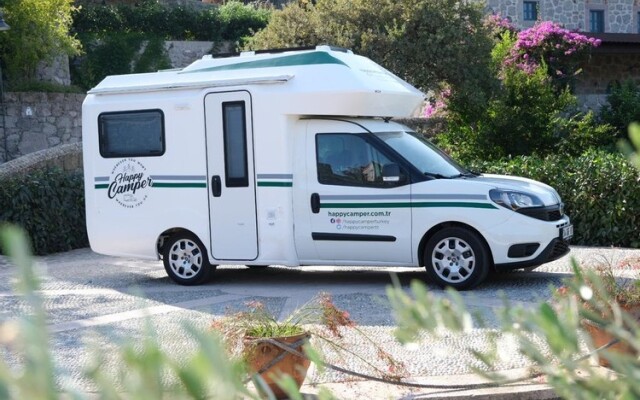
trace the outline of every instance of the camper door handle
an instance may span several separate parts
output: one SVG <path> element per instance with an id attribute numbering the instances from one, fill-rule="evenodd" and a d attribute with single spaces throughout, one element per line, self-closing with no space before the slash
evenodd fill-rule
<path id="1" fill-rule="evenodd" d="M 221 180 L 220 176 L 215 175 L 217 176 L 212 176 L 211 181 L 211 188 L 213 197 L 220 197 L 221 195 L 221 188 L 222 190 Z"/>
<path id="2" fill-rule="evenodd" d="M 313 193 L 311 196 L 311 208 L 312 212 L 316 214 L 319 213 L 320 209 L 320 197 L 318 193 Z"/>

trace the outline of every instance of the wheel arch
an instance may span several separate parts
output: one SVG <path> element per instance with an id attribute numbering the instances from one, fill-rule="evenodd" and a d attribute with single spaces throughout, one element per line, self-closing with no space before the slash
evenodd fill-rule
<path id="1" fill-rule="evenodd" d="M 472 226 L 458 221 L 446 221 L 438 224 L 429 229 L 423 236 L 418 247 L 418 255 L 419 267 L 424 267 L 424 250 L 429 239 L 436 233 L 444 228 L 453 227 L 458 227 L 470 230 L 478 235 L 481 240 L 483 245 L 488 253 L 488 258 L 491 272 L 495 269 L 493 260 L 494 260 L 490 246 L 482 233 Z"/>
<path id="2" fill-rule="evenodd" d="M 164 250 L 164 246 L 167 238 L 177 233 L 188 233 L 194 236 L 206 250 L 206 254 L 207 260 L 210 264 L 209 249 L 207 246 L 197 234 L 190 230 L 185 228 L 179 227 L 174 227 L 164 230 L 158 237 L 156 241 L 156 251 L 159 259 L 162 259 L 162 255 Z"/>

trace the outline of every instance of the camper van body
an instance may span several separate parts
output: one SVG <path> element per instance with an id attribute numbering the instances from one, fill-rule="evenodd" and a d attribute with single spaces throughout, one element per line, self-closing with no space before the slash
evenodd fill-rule
<path id="1" fill-rule="evenodd" d="M 511 269 L 538 265 L 564 255 L 573 230 L 557 193 L 551 187 L 527 179 L 502 176 L 472 175 L 390 118 L 411 116 L 424 100 L 422 93 L 370 60 L 348 52 L 321 46 L 313 50 L 243 55 L 225 58 L 206 57 L 181 70 L 108 77 L 89 92 L 83 106 L 83 141 L 87 228 L 92 250 L 101 254 L 163 260 L 168 273 L 178 284 L 201 284 L 215 265 L 226 264 L 303 266 L 316 265 L 427 266 L 427 271 L 440 284 L 466 289 L 479 283 L 491 269 Z M 340 166 L 340 153 L 357 151 L 358 177 Z M 436 163 L 435 170 L 460 172 L 445 176 L 420 165 L 426 158 Z"/>

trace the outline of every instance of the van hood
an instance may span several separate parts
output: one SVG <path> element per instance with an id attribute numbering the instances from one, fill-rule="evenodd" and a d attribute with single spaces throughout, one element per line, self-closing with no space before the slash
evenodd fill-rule
<path id="1" fill-rule="evenodd" d="M 483 174 L 472 179 L 474 181 L 486 184 L 497 189 L 518 191 L 535 195 L 547 206 L 555 205 L 561 203 L 561 199 L 557 191 L 550 186 L 540 182 L 526 178 L 502 175 Z"/>

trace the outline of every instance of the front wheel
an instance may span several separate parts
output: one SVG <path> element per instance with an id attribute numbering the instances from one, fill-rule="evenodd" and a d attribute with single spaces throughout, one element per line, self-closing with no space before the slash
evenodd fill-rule
<path id="1" fill-rule="evenodd" d="M 427 273 L 431 279 L 441 287 L 451 287 L 458 290 L 470 289 L 478 285 L 486 278 L 489 269 L 488 252 L 481 238 L 475 232 L 459 227 L 449 227 L 436 232 L 428 241 L 425 247 L 423 259 Z"/>
<path id="2" fill-rule="evenodd" d="M 205 249 L 201 242 L 192 234 L 185 232 L 179 232 L 168 238 L 163 250 L 163 261 L 166 272 L 171 279 L 178 284 L 187 286 L 196 285 L 206 282 L 209 278 L 211 273 L 216 267 L 209 264 Z"/>

